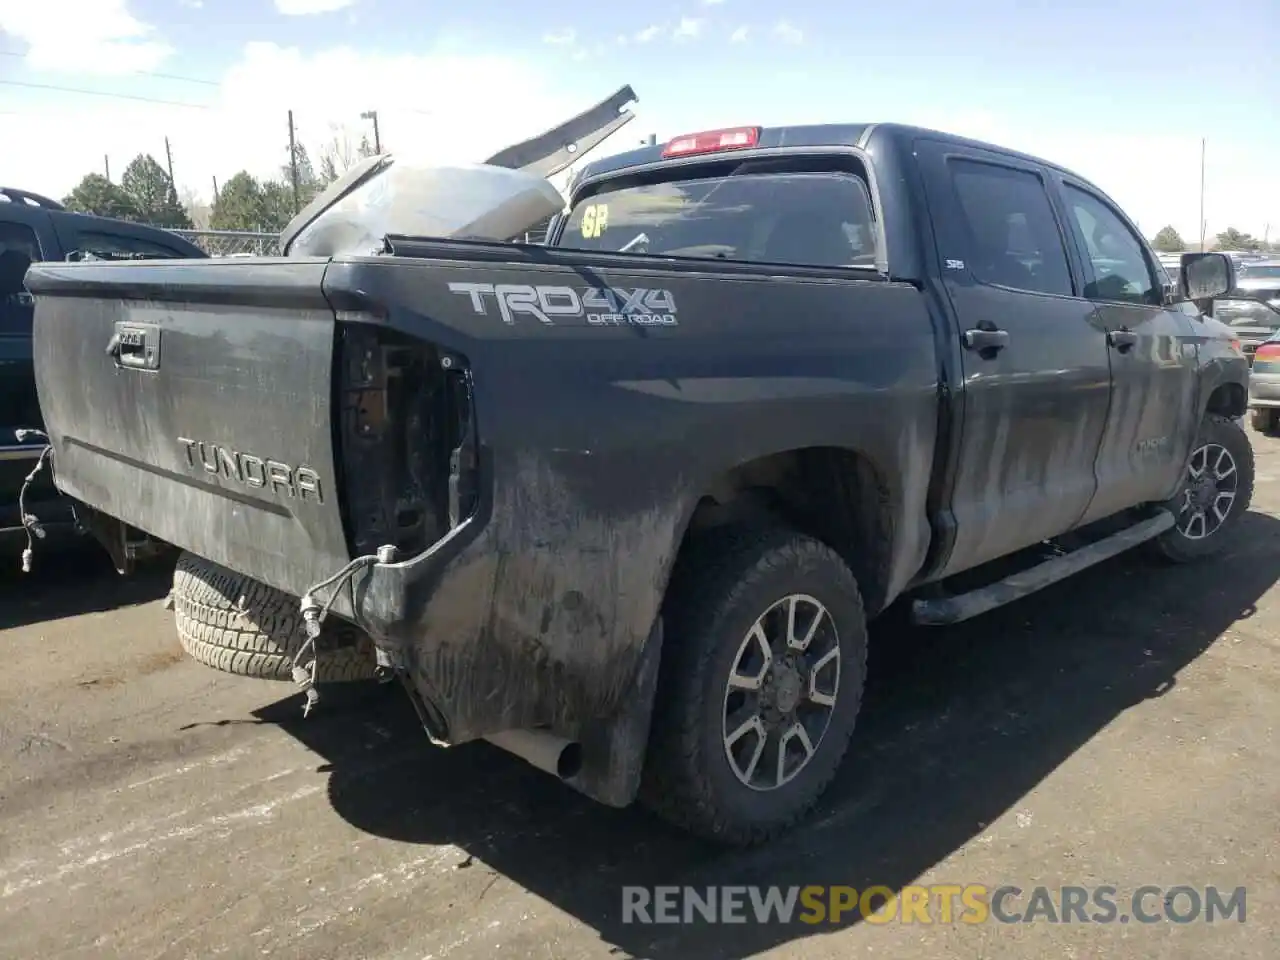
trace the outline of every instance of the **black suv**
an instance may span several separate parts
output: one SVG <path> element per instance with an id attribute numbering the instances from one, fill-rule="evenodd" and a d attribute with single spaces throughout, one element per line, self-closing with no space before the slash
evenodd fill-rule
<path id="1" fill-rule="evenodd" d="M 60 203 L 30 192 L 0 187 L 0 539 L 24 532 L 18 499 L 24 480 L 34 467 L 44 445 L 41 435 L 23 432 L 43 428 L 32 368 L 32 301 L 24 286 L 24 277 L 31 262 L 74 259 L 85 257 L 140 259 L 205 258 L 203 250 L 179 236 L 159 228 L 67 211 Z M 58 495 L 45 471 L 28 491 L 26 507 L 47 528 L 72 525 L 72 506 Z"/>

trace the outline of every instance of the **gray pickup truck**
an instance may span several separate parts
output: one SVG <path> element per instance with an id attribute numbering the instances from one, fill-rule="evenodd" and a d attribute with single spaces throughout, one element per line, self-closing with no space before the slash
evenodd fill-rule
<path id="1" fill-rule="evenodd" d="M 1059 166 L 991 145 L 895 124 L 717 129 L 596 161 L 574 178 L 567 203 L 508 170 L 502 211 L 443 232 L 428 203 L 395 202 L 395 158 L 380 158 L 320 199 L 286 236 L 286 258 L 217 262 L 39 264 L 31 269 L 38 391 L 63 492 L 184 549 L 172 593 L 182 642 L 204 661 L 238 672 L 315 683 L 375 672 L 403 683 L 433 741 L 447 745 L 487 738 L 608 805 L 642 800 L 690 832 L 737 845 L 765 840 L 798 821 L 824 793 L 853 736 L 866 674 L 867 622 L 894 605 L 922 624 L 953 623 L 1006 603 L 1138 544 L 1167 561 L 1192 561 L 1226 548 L 1250 502 L 1255 464 L 1244 429 L 1249 364 L 1202 310 L 1235 285 L 1231 261 L 1217 254 L 1186 254 L 1173 288 L 1137 228 L 1100 189 Z M 544 245 L 510 244 L 516 207 L 531 224 L 560 209 Z M 485 171 L 461 170 L 453 204 Z"/>

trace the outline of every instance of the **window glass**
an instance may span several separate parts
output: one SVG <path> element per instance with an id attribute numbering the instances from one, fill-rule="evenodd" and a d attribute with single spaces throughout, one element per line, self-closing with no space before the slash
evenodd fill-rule
<path id="1" fill-rule="evenodd" d="M 32 318 L 32 301 L 24 286 L 25 274 L 31 263 L 42 259 L 38 239 L 33 229 L 27 224 L 15 222 L 0 222 L 0 334 L 30 332 Z"/>
<path id="2" fill-rule="evenodd" d="M 1073 291 L 1068 261 L 1061 234 L 1042 180 L 1034 173 L 969 160 L 951 159 L 948 166 L 969 234 L 968 268 L 979 281 L 1025 291 L 1070 296 Z"/>
<path id="3" fill-rule="evenodd" d="M 32 262 L 42 259 L 38 238 L 34 230 L 28 224 L 16 222 L 0 222 L 0 251 L 9 250 L 17 250 L 23 252 Z"/>
<path id="4" fill-rule="evenodd" d="M 1065 197 L 1083 238 L 1095 278 L 1085 286 L 1085 296 L 1094 300 L 1127 302 L 1159 306 L 1163 301 L 1163 279 L 1158 279 L 1151 268 L 1142 243 L 1128 226 L 1105 204 L 1093 195 L 1068 184 Z"/>
<path id="5" fill-rule="evenodd" d="M 571 212 L 559 239 L 558 246 L 600 251 L 834 267 L 875 267 L 876 239 L 869 193 L 864 182 L 854 175 L 830 173 L 754 173 L 652 184 L 608 191 L 581 200 Z"/>
<path id="6" fill-rule="evenodd" d="M 174 249 L 147 239 L 104 231 L 77 231 L 77 249 L 101 255 L 119 255 L 144 256 L 158 259 L 181 258 L 185 256 Z"/>

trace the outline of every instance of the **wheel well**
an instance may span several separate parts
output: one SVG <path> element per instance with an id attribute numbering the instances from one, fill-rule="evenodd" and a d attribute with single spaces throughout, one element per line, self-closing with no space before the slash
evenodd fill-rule
<path id="1" fill-rule="evenodd" d="M 1243 416 L 1247 409 L 1247 398 L 1245 388 L 1237 383 L 1222 383 L 1210 395 L 1206 409 L 1208 413 L 1217 414 L 1233 418 Z"/>
<path id="2" fill-rule="evenodd" d="M 812 447 L 777 453 L 741 464 L 719 477 L 700 500 L 689 523 L 681 549 L 702 531 L 730 524 L 767 521 L 782 522 L 826 544 L 842 556 L 857 579 L 869 616 L 882 610 L 887 592 L 892 550 L 892 521 L 889 487 L 869 459 L 852 450 L 827 447 Z"/>

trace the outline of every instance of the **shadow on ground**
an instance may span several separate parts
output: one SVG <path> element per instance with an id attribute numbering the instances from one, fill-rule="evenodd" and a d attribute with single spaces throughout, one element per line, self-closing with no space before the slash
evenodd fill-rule
<path id="1" fill-rule="evenodd" d="M 640 810 L 603 809 L 487 744 L 404 752 L 404 738 L 421 736 L 408 703 L 391 688 L 373 694 L 358 724 L 343 710 L 300 722 L 296 697 L 262 710 L 258 719 L 279 724 L 326 759 L 332 804 L 339 815 L 370 834 L 411 842 L 459 845 L 477 861 L 594 928 L 619 955 L 666 960 L 740 958 L 830 929 L 802 926 L 645 927 L 621 923 L 621 885 L 810 884 L 886 885 L 897 890 L 974 838 L 1125 709 L 1171 691 L 1181 670 L 1205 651 L 1230 625 L 1255 614 L 1257 600 L 1280 578 L 1280 520 L 1251 512 L 1230 555 L 1200 565 L 1161 568 L 1137 556 L 1120 557 L 1042 593 L 958 627 L 930 631 L 883 628 L 874 632 L 867 701 L 850 756 L 815 817 L 797 832 L 767 848 L 745 852 L 715 850 L 670 830 Z"/>
<path id="2" fill-rule="evenodd" d="M 116 572 L 105 550 L 89 539 L 76 538 L 54 544 L 37 543 L 32 572 L 24 574 L 21 570 L 21 553 L 24 543 L 0 551 L 0 630 L 12 629 L 32 624 L 121 608 L 165 597 L 171 585 L 174 561 L 157 558 L 146 562 L 132 576 L 124 577 Z"/>

